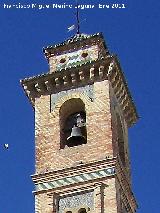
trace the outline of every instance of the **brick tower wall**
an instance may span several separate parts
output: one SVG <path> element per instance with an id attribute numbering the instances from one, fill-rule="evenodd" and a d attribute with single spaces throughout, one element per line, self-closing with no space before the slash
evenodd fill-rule
<path id="1" fill-rule="evenodd" d="M 36 98 L 35 105 L 35 132 L 36 154 L 36 173 L 60 169 L 77 165 L 81 160 L 85 163 L 97 160 L 103 159 L 107 156 L 113 156 L 112 139 L 111 114 L 110 105 L 109 82 L 106 80 L 102 82 L 94 82 L 94 94 L 95 98 L 93 102 L 87 98 L 84 94 L 76 93 L 69 95 L 64 98 L 60 99 L 57 103 L 54 110 L 50 112 L 50 95 L 43 96 Z M 79 98 L 85 103 L 87 130 L 87 143 L 79 146 L 61 149 L 60 148 L 60 136 L 59 113 L 60 109 L 64 102 L 72 97 Z"/>

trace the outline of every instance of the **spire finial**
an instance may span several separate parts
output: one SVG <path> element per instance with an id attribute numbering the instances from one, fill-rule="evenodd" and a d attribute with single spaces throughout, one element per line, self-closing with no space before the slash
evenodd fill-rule
<path id="1" fill-rule="evenodd" d="M 78 0 L 76 0 L 76 14 L 77 26 L 76 25 L 77 29 L 77 34 L 80 34 L 80 25 L 79 12 L 79 7 Z"/>

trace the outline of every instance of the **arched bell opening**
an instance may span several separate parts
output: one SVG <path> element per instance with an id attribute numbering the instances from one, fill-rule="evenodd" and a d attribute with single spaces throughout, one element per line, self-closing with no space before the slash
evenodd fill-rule
<path id="1" fill-rule="evenodd" d="M 87 143 L 87 138 L 86 121 L 86 117 L 85 106 L 82 100 L 78 98 L 74 98 L 65 102 L 62 106 L 60 110 L 60 148 L 64 148 L 65 146 L 72 147 L 80 145 Z"/>

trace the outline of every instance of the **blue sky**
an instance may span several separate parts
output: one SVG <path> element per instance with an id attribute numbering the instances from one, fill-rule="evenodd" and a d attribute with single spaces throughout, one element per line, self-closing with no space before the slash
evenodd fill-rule
<path id="1" fill-rule="evenodd" d="M 30 175 L 34 173 L 34 112 L 19 83 L 19 80 L 25 77 L 36 75 L 48 71 L 48 65 L 42 53 L 42 47 L 55 43 L 58 43 L 73 35 L 67 32 L 67 27 L 75 23 L 74 9 L 16 9 L 13 7 L 9 9 L 4 8 L 4 4 L 10 4 L 9 1 L 2 0 L 0 4 L 0 96 L 1 100 L 0 111 L 0 133 L 1 137 L 0 144 L 0 212 L 5 213 L 23 213 L 34 212 L 34 202 L 32 191 L 34 188 Z M 142 0 L 110 0 L 106 1 L 102 0 L 98 1 L 80 0 L 80 4 L 92 4 L 96 5 L 94 9 L 81 10 L 81 19 L 88 19 L 81 24 L 81 32 L 91 34 L 97 32 L 103 32 L 107 44 L 111 52 L 118 54 L 123 69 L 132 95 L 141 118 L 136 125 L 129 130 L 130 151 L 132 170 L 133 189 L 139 205 L 138 213 L 155 213 L 159 212 L 160 202 L 160 189 L 159 185 L 160 167 L 160 103 L 160 88 L 159 84 L 160 78 L 160 52 L 160 15 L 159 11 L 160 7 L 160 1 Z M 66 3 L 73 4 L 74 1 L 51 0 L 27 1 L 20 0 L 14 3 L 29 4 L 47 4 Z M 126 9 L 98 9 L 98 4 L 106 4 L 110 4 L 114 3 L 125 4 Z M 9 152 L 3 149 L 3 143 L 9 143 L 10 147 Z"/>

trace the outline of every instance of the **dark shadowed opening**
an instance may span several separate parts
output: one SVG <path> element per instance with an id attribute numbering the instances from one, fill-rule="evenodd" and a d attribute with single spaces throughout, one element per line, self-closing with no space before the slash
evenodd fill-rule
<path id="1" fill-rule="evenodd" d="M 62 106 L 60 110 L 60 148 L 64 148 L 65 146 L 72 147 L 80 145 L 87 143 L 87 136 L 86 123 L 86 119 L 85 106 L 82 100 L 78 98 L 74 98 L 65 102 Z"/>

